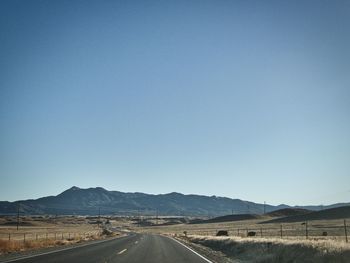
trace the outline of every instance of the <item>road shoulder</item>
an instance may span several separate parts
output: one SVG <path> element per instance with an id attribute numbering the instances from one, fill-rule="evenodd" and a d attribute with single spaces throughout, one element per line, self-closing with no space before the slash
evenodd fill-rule
<path id="1" fill-rule="evenodd" d="M 34 257 L 37 256 L 54 253 L 67 250 L 88 246 L 113 240 L 127 237 L 129 235 L 126 235 L 122 236 L 118 236 L 95 240 L 84 241 L 79 243 L 70 244 L 59 246 L 43 248 L 32 250 L 30 250 L 5 254 L 0 255 L 0 263 L 2 263 L 14 261 L 24 258 Z"/>
<path id="2" fill-rule="evenodd" d="M 198 254 L 202 256 L 207 259 L 213 263 L 232 263 L 236 262 L 230 259 L 223 253 L 219 251 L 216 251 L 202 245 L 193 243 L 186 239 L 185 237 L 167 236 L 169 238 L 173 239 L 178 242 L 179 242 L 189 248 L 196 252 Z"/>

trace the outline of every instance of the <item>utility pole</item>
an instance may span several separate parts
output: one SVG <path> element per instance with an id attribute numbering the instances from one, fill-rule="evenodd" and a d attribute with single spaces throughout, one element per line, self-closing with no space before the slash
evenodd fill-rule
<path id="1" fill-rule="evenodd" d="M 19 214 L 20 208 L 20 204 L 18 201 L 17 208 L 17 232 L 19 229 L 19 216 L 20 212 Z"/>
<path id="2" fill-rule="evenodd" d="M 158 208 L 156 211 L 156 225 L 158 225 Z"/>
<path id="3" fill-rule="evenodd" d="M 344 225 L 345 235 L 346 243 L 348 243 L 348 239 L 347 228 L 346 221 L 344 218 Z"/>
<path id="4" fill-rule="evenodd" d="M 309 236 L 308 231 L 308 221 L 306 221 L 305 224 L 305 229 L 306 239 L 308 239 L 308 234 Z"/>
<path id="5" fill-rule="evenodd" d="M 140 228 L 141 224 L 141 212 L 139 208 L 138 211 L 138 218 L 139 216 L 138 221 L 138 225 Z"/>
<path id="6" fill-rule="evenodd" d="M 98 221 L 98 227 L 100 233 L 100 206 L 99 208 Z"/>

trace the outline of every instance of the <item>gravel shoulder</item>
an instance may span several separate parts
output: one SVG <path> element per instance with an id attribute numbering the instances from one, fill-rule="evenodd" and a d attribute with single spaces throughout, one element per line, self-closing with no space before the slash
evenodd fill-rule
<path id="1" fill-rule="evenodd" d="M 179 237 L 180 236 L 174 236 L 172 237 L 176 239 L 187 246 L 191 248 L 197 252 L 210 260 L 215 263 L 239 263 L 239 261 L 228 258 L 225 254 L 219 251 L 213 250 L 208 247 L 189 241 L 189 239 L 183 236 Z"/>

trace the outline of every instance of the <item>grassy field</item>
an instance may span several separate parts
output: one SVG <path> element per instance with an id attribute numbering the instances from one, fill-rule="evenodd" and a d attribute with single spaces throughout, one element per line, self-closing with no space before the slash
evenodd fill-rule
<path id="1" fill-rule="evenodd" d="M 184 242 L 190 242 L 193 244 L 206 247 L 211 249 L 214 251 L 220 251 L 225 255 L 224 259 L 229 259 L 233 260 L 232 262 L 268 263 L 301 262 L 312 262 L 329 263 L 333 262 L 342 263 L 347 263 L 350 257 L 350 244 L 343 242 L 335 242 L 332 240 L 299 240 L 301 239 L 290 240 L 275 238 L 254 238 L 228 237 L 202 236 L 191 235 L 189 236 L 179 238 Z M 220 260 L 219 262 L 225 262 L 224 260 Z"/>
<path id="2" fill-rule="evenodd" d="M 56 218 L 50 217 L 24 217 L 20 218 L 20 223 L 18 231 L 17 229 L 16 218 L 12 217 L 2 217 L 0 220 L 0 240 L 26 240 L 61 239 L 73 238 L 79 236 L 88 236 L 97 235 L 100 231 L 96 223 L 90 224 L 88 219 L 76 217 L 60 217 Z"/>
<path id="3" fill-rule="evenodd" d="M 344 220 L 321 220 L 305 222 L 287 223 L 283 224 L 277 223 L 262 224 L 267 218 L 217 223 L 191 224 L 185 223 L 166 225 L 174 219 L 162 218 L 147 218 L 140 221 L 134 217 L 106 217 L 101 219 L 100 227 L 108 221 L 110 226 L 122 230 L 127 230 L 141 232 L 164 233 L 180 235 L 184 235 L 185 230 L 188 235 L 194 235 L 215 236 L 218 230 L 224 230 L 228 231 L 229 236 L 246 237 L 248 232 L 255 232 L 255 237 L 294 239 L 332 240 L 345 241 Z M 79 237 L 98 235 L 101 230 L 97 222 L 98 218 L 80 217 L 21 217 L 19 230 L 16 229 L 16 217 L 0 217 L 0 240 L 31 240 L 54 239 L 58 240 Z M 348 229 L 350 220 L 348 219 L 347 223 Z"/>
<path id="4" fill-rule="evenodd" d="M 110 220 L 107 218 L 101 218 L 100 224 L 98 224 L 98 218 L 78 217 L 21 217 L 18 231 L 15 217 L 0 217 L 0 254 L 22 251 L 47 247 L 66 245 L 103 238 L 111 234 L 102 230 L 112 226 L 117 226 L 122 227 L 130 225 L 126 219 L 118 219 Z M 114 233 L 114 236 L 122 234 Z"/>
<path id="5" fill-rule="evenodd" d="M 333 262 L 346 263 L 350 257 L 350 243 L 346 243 L 344 224 L 344 220 L 319 220 L 304 222 L 287 223 L 283 224 L 277 223 L 262 223 L 270 219 L 267 217 L 263 217 L 258 219 L 216 223 L 190 224 L 164 225 L 160 226 L 138 227 L 134 227 L 137 231 L 166 234 L 179 239 L 216 262 L 252 262 L 256 263 L 313 262 Z M 224 230 L 228 231 L 229 236 L 221 237 L 216 236 L 217 230 Z M 256 236 L 252 237 L 247 237 L 248 232 L 255 232 Z M 154 219 L 149 223 L 156 223 Z"/>
<path id="6" fill-rule="evenodd" d="M 241 247 L 241 251 L 261 251 L 272 244 L 278 253 L 284 253 L 283 247 L 288 251 L 295 251 L 302 248 L 310 255 L 315 256 L 320 250 L 314 248 L 319 247 L 341 256 L 344 251 L 350 250 L 349 243 L 345 243 L 344 220 L 325 220 L 309 221 L 307 225 L 303 222 L 282 224 L 276 223 L 263 223 L 269 217 L 263 217 L 258 219 L 216 223 L 190 224 L 181 222 L 190 222 L 190 218 L 116 217 L 101 217 L 99 223 L 97 217 L 81 217 L 75 216 L 53 217 L 21 217 L 18 231 L 16 224 L 16 217 L 2 217 L 0 219 L 0 254 L 41 248 L 64 245 L 102 238 L 102 228 L 112 228 L 116 231 L 129 231 L 166 234 L 182 239 L 187 242 L 199 244 L 214 250 L 222 251 L 230 256 L 238 257 L 232 249 L 232 245 Z M 219 230 L 227 230 L 230 237 L 214 237 Z M 248 232 L 255 232 L 255 237 L 247 238 Z M 279 256 L 270 252 L 270 257 Z M 240 257 L 246 257 L 243 253 Z"/>
<path id="7" fill-rule="evenodd" d="M 277 223 L 261 224 L 266 218 L 261 219 L 247 220 L 230 222 L 197 224 L 183 224 L 159 226 L 142 227 L 139 231 L 174 234 L 179 235 L 183 235 L 185 230 L 188 235 L 192 235 L 215 236 L 218 230 L 227 230 L 229 235 L 229 236 L 246 237 L 248 232 L 255 232 L 256 237 L 274 238 L 293 239 L 333 240 L 345 241 L 345 237 L 344 220 L 321 220 L 305 222 L 288 223 L 284 224 Z M 347 225 L 349 224 L 350 220 L 348 220 Z"/>

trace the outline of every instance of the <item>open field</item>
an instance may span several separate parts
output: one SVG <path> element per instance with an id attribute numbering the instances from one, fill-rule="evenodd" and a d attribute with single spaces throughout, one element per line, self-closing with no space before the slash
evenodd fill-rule
<path id="1" fill-rule="evenodd" d="M 2 216 L 0 220 L 0 253 L 14 252 L 79 243 L 84 241 L 103 238 L 103 229 L 109 229 L 117 233 L 129 231 L 143 233 L 167 234 L 178 238 L 193 245 L 205 247 L 210 250 L 209 254 L 216 253 L 213 251 L 218 251 L 230 257 L 237 257 L 236 251 L 232 246 L 242 251 L 262 251 L 272 245 L 277 253 L 269 254 L 270 259 L 277 257 L 280 252 L 287 258 L 283 251 L 305 251 L 309 255 L 316 256 L 321 250 L 317 247 L 323 248 L 330 253 L 342 257 L 344 251 L 348 251 L 350 244 L 345 242 L 345 235 L 344 220 L 320 220 L 304 222 L 287 223 L 283 224 L 277 223 L 263 223 L 272 217 L 262 216 L 256 219 L 227 222 L 192 224 L 187 222 L 193 222 L 193 218 L 169 217 L 123 217 L 101 216 L 100 220 L 96 217 L 68 216 L 57 217 L 43 216 L 38 217 L 28 216 L 20 218 L 19 230 L 17 230 L 16 217 Z M 219 229 L 228 231 L 229 237 L 214 237 Z M 255 237 L 247 237 L 249 232 L 255 232 Z M 244 253 L 237 256 L 242 258 L 247 257 Z"/>
<path id="2" fill-rule="evenodd" d="M 283 223 L 263 223 L 270 217 L 262 217 L 258 219 L 216 223 L 190 224 L 181 222 L 189 222 L 189 219 L 181 218 L 162 217 L 157 218 L 119 217 L 101 217 L 99 225 L 97 217 L 81 217 L 67 216 L 63 217 L 21 217 L 19 230 L 16 229 L 16 217 L 0 217 L 0 240 L 29 240 L 52 239 L 63 239 L 98 235 L 101 230 L 101 227 L 108 228 L 112 227 L 116 230 L 123 230 L 139 232 L 166 233 L 179 235 L 183 235 L 185 230 L 188 235 L 196 235 L 215 236 L 218 230 L 224 230 L 228 231 L 229 236 L 246 237 L 249 232 L 255 232 L 255 237 L 275 237 L 287 239 L 307 239 L 334 240 L 345 241 L 345 233 L 344 220 L 318 220 L 305 222 Z M 346 223 L 348 232 L 350 219 L 347 219 Z"/>
<path id="3" fill-rule="evenodd" d="M 161 233 L 171 235 L 185 243 L 205 255 L 216 258 L 218 262 L 238 262 L 275 263 L 292 262 L 347 262 L 350 257 L 350 243 L 346 243 L 344 220 L 319 220 L 304 222 L 284 223 L 263 223 L 272 218 L 267 216 L 262 216 L 258 219 L 215 223 L 187 224 L 169 225 L 146 227 L 140 228 L 140 231 Z M 216 236 L 217 230 L 224 230 L 228 231 L 229 236 L 221 237 Z M 247 237 L 249 232 L 255 232 L 255 237 Z M 348 218 L 345 222 L 347 227 L 350 221 Z"/>
<path id="4" fill-rule="evenodd" d="M 17 229 L 16 217 L 4 216 L 0 218 L 0 254 L 11 252 L 29 250 L 41 248 L 73 244 L 85 241 L 99 239 L 111 234 L 108 230 L 104 230 L 116 225 L 120 227 L 127 226 L 129 221 L 125 219 L 117 219 L 111 220 L 102 217 L 99 222 L 97 218 L 68 216 L 62 217 L 36 217 L 28 216 L 20 218 L 20 222 L 18 230 Z M 112 235 L 121 235 L 118 231 Z M 117 220 L 119 223 L 115 224 Z"/>
<path id="5" fill-rule="evenodd" d="M 262 224 L 262 222 L 266 221 L 266 218 L 260 218 L 262 219 L 246 220 L 231 222 L 196 224 L 182 224 L 162 226 L 153 226 L 140 228 L 140 231 L 175 234 L 178 235 L 183 235 L 185 230 L 188 235 L 192 235 L 215 236 L 218 230 L 227 230 L 229 235 L 229 236 L 246 237 L 249 232 L 255 232 L 256 237 L 268 237 L 272 238 L 276 237 L 286 239 L 303 239 L 328 240 L 345 241 L 346 239 L 345 235 L 344 220 L 321 220 L 305 222 L 299 222 L 282 224 L 276 223 Z M 347 226 L 347 230 L 349 230 L 349 218 L 346 222 Z"/>
<path id="6" fill-rule="evenodd" d="M 330 262 L 347 263 L 350 256 L 350 244 L 343 242 L 335 242 L 331 240 L 294 240 L 290 240 L 275 238 L 256 238 L 226 237 L 203 236 L 192 235 L 185 237 L 181 237 L 180 240 L 190 245 L 195 249 L 204 251 L 203 249 L 219 252 L 223 254 L 220 262 L 232 262 L 267 263 L 302 262 L 317 262 L 326 263 Z"/>
<path id="7" fill-rule="evenodd" d="M 66 239 L 73 238 L 77 236 L 90 236 L 97 235 L 100 230 L 95 222 L 89 223 L 88 219 L 76 217 L 60 217 L 56 218 L 48 217 L 24 217 L 20 218 L 20 223 L 18 231 L 17 229 L 16 218 L 10 217 L 1 218 L 0 229 L 0 240 L 28 240 Z"/>

